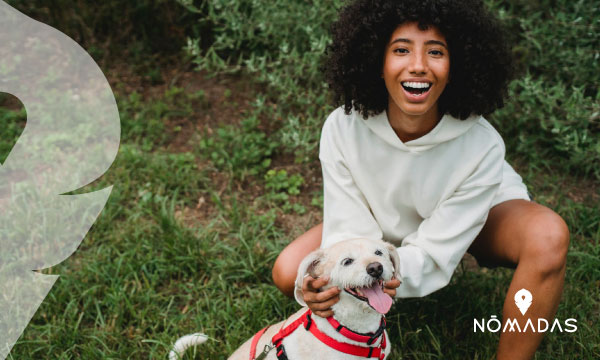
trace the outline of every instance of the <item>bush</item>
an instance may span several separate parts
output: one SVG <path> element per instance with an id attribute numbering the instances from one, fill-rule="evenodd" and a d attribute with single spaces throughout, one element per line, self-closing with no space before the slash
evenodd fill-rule
<path id="1" fill-rule="evenodd" d="M 40 0 L 7 0 L 9 4 L 32 18 L 50 25 L 65 33 L 87 49 L 97 61 L 110 56 L 122 57 L 124 52 L 140 61 L 140 57 L 155 53 L 163 56 L 180 52 L 185 42 L 186 35 L 192 35 L 195 29 L 193 16 L 174 0 L 142 0 L 130 1 L 110 0 L 106 1 Z"/>
<path id="2" fill-rule="evenodd" d="M 524 155 L 531 161 L 545 161 L 562 170 L 600 177 L 597 139 L 600 134 L 600 126 L 598 112 L 600 73 L 596 70 L 600 53 L 596 44 L 600 26 L 600 4 L 589 1 L 545 0 L 511 0 L 503 2 L 486 0 L 490 8 L 498 14 L 510 30 L 521 74 L 511 85 L 511 98 L 506 107 L 492 116 L 491 120 L 505 138 L 509 155 L 515 150 L 517 155 Z M 281 128 L 279 136 L 286 151 L 293 151 L 298 159 L 308 162 L 315 158 L 320 127 L 331 107 L 319 67 L 326 46 L 330 41 L 328 29 L 343 1 L 227 0 L 204 1 L 196 6 L 193 0 L 179 0 L 195 15 L 208 34 L 202 38 L 189 40 L 187 49 L 193 56 L 198 68 L 213 71 L 246 71 L 256 75 L 258 81 L 268 84 L 268 94 L 274 98 L 283 119 L 288 119 Z"/>
<path id="3" fill-rule="evenodd" d="M 277 141 L 268 137 L 266 133 L 260 130 L 259 109 L 248 115 L 241 121 L 239 125 L 223 125 L 216 130 L 216 134 L 205 136 L 199 143 L 199 151 L 201 156 L 210 159 L 214 166 L 219 169 L 229 171 L 236 177 L 240 179 L 244 179 L 249 175 L 254 176 L 262 174 L 269 168 L 274 150 L 280 145 Z"/>

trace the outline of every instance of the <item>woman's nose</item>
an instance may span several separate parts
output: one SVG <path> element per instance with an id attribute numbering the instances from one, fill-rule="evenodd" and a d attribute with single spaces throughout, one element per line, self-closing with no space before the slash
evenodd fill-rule
<path id="1" fill-rule="evenodd" d="M 426 59 L 423 55 L 416 53 L 418 54 L 414 54 L 411 58 L 411 61 L 408 69 L 410 73 L 417 74 L 425 74 L 427 71 L 427 66 Z"/>

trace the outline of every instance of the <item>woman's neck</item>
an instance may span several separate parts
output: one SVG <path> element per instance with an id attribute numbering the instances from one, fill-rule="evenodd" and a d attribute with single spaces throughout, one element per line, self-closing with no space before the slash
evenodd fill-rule
<path id="1" fill-rule="evenodd" d="M 419 115 L 410 115 L 403 112 L 396 106 L 388 106 L 387 115 L 391 126 L 402 142 L 406 142 L 420 138 L 430 132 L 439 122 L 442 116 L 438 114 L 437 107 L 432 108 L 427 113 Z"/>

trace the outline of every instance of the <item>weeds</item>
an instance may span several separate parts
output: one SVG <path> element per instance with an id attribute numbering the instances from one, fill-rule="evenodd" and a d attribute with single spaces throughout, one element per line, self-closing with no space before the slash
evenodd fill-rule
<path id="1" fill-rule="evenodd" d="M 278 146 L 278 142 L 259 129 L 260 121 L 258 111 L 250 114 L 240 121 L 239 125 L 225 125 L 218 128 L 213 136 L 209 136 L 205 135 L 200 141 L 198 147 L 198 151 L 200 155 L 211 160 L 217 169 L 232 172 L 236 178 L 243 179 L 249 175 L 254 176 L 263 174 L 270 166 L 273 153 Z"/>
<path id="2" fill-rule="evenodd" d="M 266 199 L 272 201 L 277 205 L 285 212 L 293 211 L 299 214 L 303 214 L 306 212 L 306 208 L 302 205 L 297 203 L 290 203 L 290 195 L 300 195 L 300 189 L 305 180 L 302 177 L 296 174 L 289 176 L 285 170 L 281 170 L 277 171 L 272 169 L 267 172 L 264 178 L 265 180 L 265 188 L 269 191 L 266 196 Z"/>

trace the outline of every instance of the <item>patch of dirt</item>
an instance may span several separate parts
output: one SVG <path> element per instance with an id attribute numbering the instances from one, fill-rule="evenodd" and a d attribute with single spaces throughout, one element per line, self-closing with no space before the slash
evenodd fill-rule
<path id="1" fill-rule="evenodd" d="M 8 93 L 4 93 L 0 92 L 0 107 L 4 108 L 11 111 L 18 111 L 24 108 L 23 104 L 21 102 L 18 98 L 13 95 Z"/>
<path id="2" fill-rule="evenodd" d="M 533 175 L 533 179 L 527 185 L 534 198 L 547 196 L 544 201 L 547 206 L 554 207 L 558 206 L 558 202 L 563 195 L 575 202 L 588 206 L 595 206 L 600 200 L 600 182 L 590 177 L 586 178 L 582 176 L 565 173 L 559 174 L 553 173 L 552 170 L 545 169 L 541 169 Z M 517 159 L 510 162 L 511 164 L 518 173 L 523 175 L 530 171 L 527 164 L 523 160 Z"/>
<path id="3" fill-rule="evenodd" d="M 142 95 L 144 100 L 160 99 L 169 88 L 176 87 L 182 88 L 187 94 L 204 93 L 192 104 L 193 112 L 190 116 L 174 117 L 169 119 L 166 123 L 168 133 L 172 135 L 166 150 L 173 152 L 184 152 L 193 150 L 193 144 L 189 144 L 199 132 L 205 132 L 211 134 L 216 127 L 229 124 L 238 124 L 244 113 L 252 107 L 251 103 L 256 93 L 262 90 L 260 86 L 253 84 L 249 77 L 235 74 L 223 75 L 212 75 L 205 72 L 195 71 L 192 64 L 184 64 L 172 61 L 166 61 L 161 67 L 161 82 L 152 81 L 147 77 L 136 73 L 132 66 L 123 62 L 114 64 L 104 71 L 111 86 L 119 94 L 130 94 L 135 91 Z"/>
<path id="4" fill-rule="evenodd" d="M 142 75 L 136 74 L 132 67 L 124 63 L 114 65 L 104 72 L 114 90 L 122 94 L 129 94 L 135 91 L 141 94 L 145 100 L 160 99 L 168 89 L 174 86 L 184 89 L 186 93 L 193 94 L 201 91 L 204 95 L 193 103 L 193 115 L 171 118 L 166 122 L 167 130 L 172 136 L 166 148 L 168 152 L 180 152 L 193 151 L 196 141 L 204 134 L 210 135 L 220 126 L 238 124 L 245 114 L 252 110 L 252 103 L 257 93 L 264 92 L 264 88 L 252 82 L 250 78 L 239 75 L 213 75 L 195 71 L 190 64 L 167 64 L 162 71 L 162 83 L 153 83 Z M 301 215 L 295 213 L 281 214 L 276 218 L 276 225 L 289 234 L 292 240 L 312 227 L 322 222 L 322 210 L 312 204 L 313 198 L 319 194 L 322 188 L 321 168 L 317 158 L 310 164 L 295 164 L 294 154 L 280 153 L 273 156 L 271 168 L 277 170 L 284 169 L 290 174 L 300 174 L 305 181 L 298 196 L 290 196 L 290 202 L 302 204 L 308 210 Z M 248 178 L 243 181 L 232 181 L 227 174 L 215 170 L 209 172 L 211 183 L 215 185 L 218 196 L 227 203 L 229 185 L 249 202 L 266 193 L 259 179 Z M 188 227 L 205 226 L 212 222 L 219 211 L 211 199 L 210 194 L 206 193 L 198 198 L 195 206 L 178 208 L 175 213 L 176 218 Z M 273 134 L 281 124 L 281 119 L 271 119 L 262 117 L 260 128 L 268 134 Z M 197 166 L 201 169 L 210 169 L 213 165 L 199 158 Z M 277 105 L 267 101 L 266 105 L 275 109 Z"/>
<path id="5" fill-rule="evenodd" d="M 575 202 L 593 205 L 598 203 L 600 200 L 600 184 L 596 181 L 589 179 L 579 179 L 569 178 L 564 181 L 561 187 L 564 188 L 568 197 Z"/>

